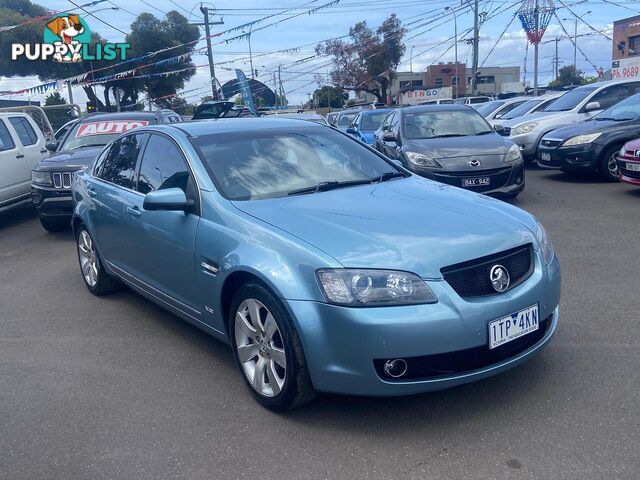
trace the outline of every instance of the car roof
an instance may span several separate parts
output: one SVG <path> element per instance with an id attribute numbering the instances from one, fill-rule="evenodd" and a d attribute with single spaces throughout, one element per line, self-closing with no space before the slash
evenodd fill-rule
<path id="1" fill-rule="evenodd" d="M 362 111 L 362 116 L 368 115 L 372 115 L 378 113 L 388 113 L 394 110 L 395 109 L 387 108 L 377 108 L 379 109 L 366 110 Z"/>
<path id="2" fill-rule="evenodd" d="M 133 112 L 112 112 L 108 113 L 98 112 L 87 115 L 81 118 L 81 123 L 85 123 L 92 122 L 97 120 L 102 121 L 125 120 L 157 120 L 159 112 L 145 112 L 135 111 Z"/>
<path id="3" fill-rule="evenodd" d="M 302 127 L 311 128 L 326 128 L 326 126 L 298 118 L 264 116 L 262 117 L 251 117 L 220 119 L 216 119 L 197 121 L 189 121 L 171 124 L 155 125 L 151 128 L 145 127 L 147 129 L 163 131 L 167 132 L 174 128 L 178 129 L 190 136 L 196 136 L 223 133 L 227 133 L 244 132 L 254 130 L 276 129 L 283 130 L 290 128 Z"/>
<path id="4" fill-rule="evenodd" d="M 460 104 L 435 104 L 431 105 L 421 105 L 405 107 L 397 110 L 400 112 L 409 113 L 429 112 L 452 111 L 469 111 L 470 109 L 468 106 Z"/>

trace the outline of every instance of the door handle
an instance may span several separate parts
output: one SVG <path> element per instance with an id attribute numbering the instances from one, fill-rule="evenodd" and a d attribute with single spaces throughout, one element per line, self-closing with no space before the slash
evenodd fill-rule
<path id="1" fill-rule="evenodd" d="M 16 157 L 18 159 L 24 158 L 26 156 L 23 154 L 17 154 Z"/>
<path id="2" fill-rule="evenodd" d="M 88 188 L 87 186 L 87 192 L 89 196 L 94 197 L 95 197 L 96 193 L 96 192 L 93 187 L 89 186 Z"/>
<path id="3" fill-rule="evenodd" d="M 40 153 L 44 153 L 42 154 L 49 152 L 47 149 L 42 149 L 41 148 Z"/>
<path id="4" fill-rule="evenodd" d="M 141 213 L 138 207 L 127 207 L 127 213 L 128 213 L 132 216 L 136 217 L 140 217 L 141 215 Z"/>

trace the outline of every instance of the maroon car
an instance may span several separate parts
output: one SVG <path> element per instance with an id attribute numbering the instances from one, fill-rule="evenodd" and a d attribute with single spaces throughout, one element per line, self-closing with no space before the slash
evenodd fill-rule
<path id="1" fill-rule="evenodd" d="M 626 143 L 621 150 L 617 158 L 618 174 L 621 181 L 634 185 L 640 186 L 640 138 Z"/>

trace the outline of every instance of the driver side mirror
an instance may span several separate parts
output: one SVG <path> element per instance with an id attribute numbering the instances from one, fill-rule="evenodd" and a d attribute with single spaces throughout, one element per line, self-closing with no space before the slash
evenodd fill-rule
<path id="1" fill-rule="evenodd" d="M 601 109 L 600 103 L 596 101 L 594 101 L 586 104 L 585 108 L 584 106 L 584 111 L 587 112 L 588 112 Z"/>
<path id="2" fill-rule="evenodd" d="M 184 191 L 179 188 L 168 188 L 151 192 L 145 195 L 143 205 L 144 210 L 153 211 L 181 211 L 188 213 L 193 210 L 195 204 L 193 200 L 188 200 Z"/>
<path id="3" fill-rule="evenodd" d="M 59 141 L 57 140 L 49 140 L 51 141 L 47 141 L 45 145 L 45 148 L 51 152 L 55 152 L 59 145 Z"/>
<path id="4" fill-rule="evenodd" d="M 357 132 L 355 128 L 353 127 L 348 127 L 346 131 L 346 133 L 353 135 L 357 135 Z"/>
<path id="5" fill-rule="evenodd" d="M 385 142 L 394 142 L 394 144 L 397 140 L 396 135 L 391 131 L 385 131 L 382 136 L 382 140 Z"/>

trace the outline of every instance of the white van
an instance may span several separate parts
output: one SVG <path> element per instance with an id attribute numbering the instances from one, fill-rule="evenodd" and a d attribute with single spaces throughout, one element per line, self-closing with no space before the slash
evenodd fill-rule
<path id="1" fill-rule="evenodd" d="M 23 113 L 0 113 L 0 212 L 21 204 L 31 202 L 30 191 L 31 170 L 40 160 L 49 156 L 49 152 L 46 148 L 44 135 L 30 116 Z"/>

